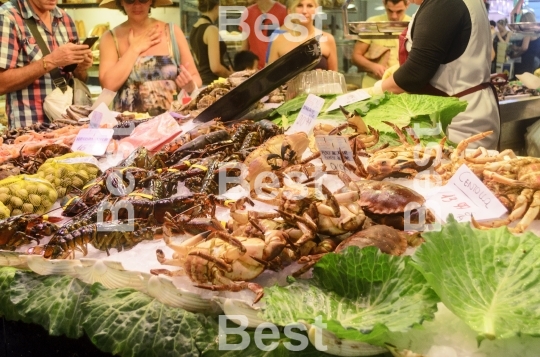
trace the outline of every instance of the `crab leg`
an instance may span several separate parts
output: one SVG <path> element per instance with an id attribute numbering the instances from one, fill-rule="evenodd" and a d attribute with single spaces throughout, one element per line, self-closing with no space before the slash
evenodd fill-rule
<path id="1" fill-rule="evenodd" d="M 248 289 L 255 293 L 256 296 L 254 300 L 253 304 L 257 303 L 264 295 L 264 290 L 262 286 L 258 284 L 250 282 L 240 281 L 233 281 L 226 277 L 217 269 L 213 270 L 214 276 L 214 281 L 220 284 L 194 284 L 194 286 L 205 289 L 215 291 L 230 291 L 237 292 L 246 289 Z"/>
<path id="2" fill-rule="evenodd" d="M 488 229 L 502 226 L 506 226 L 512 222 L 523 217 L 527 211 L 528 204 L 533 198 L 533 191 L 530 189 L 526 189 L 521 192 L 521 194 L 517 197 L 515 205 L 512 211 L 508 217 L 504 219 L 496 220 L 488 223 L 482 224 L 476 221 L 473 216 L 471 221 L 474 227 L 480 229 Z"/>
<path id="3" fill-rule="evenodd" d="M 232 272 L 232 266 L 226 262 L 224 260 L 196 250 L 189 253 L 187 254 L 189 255 L 198 257 L 209 261 L 215 264 L 220 269 L 228 272 Z"/>
<path id="4" fill-rule="evenodd" d="M 540 211 L 540 191 L 535 191 L 533 197 L 532 202 L 529 207 L 526 213 L 518 224 L 515 228 L 511 228 L 510 230 L 515 233 L 521 233 L 525 231 L 531 223 L 538 215 Z"/>
<path id="5" fill-rule="evenodd" d="M 482 139 L 492 134 L 494 132 L 492 131 L 485 131 L 487 132 L 480 133 L 472 136 L 466 139 L 461 141 L 457 146 L 455 151 L 452 154 L 452 159 L 456 159 L 460 157 L 463 152 L 464 152 L 468 145 L 468 144 Z"/>
<path id="6" fill-rule="evenodd" d="M 242 253 L 246 253 L 246 249 L 244 245 L 236 238 L 226 232 L 222 231 L 218 231 L 214 232 L 220 239 L 234 246 L 239 249 Z"/>

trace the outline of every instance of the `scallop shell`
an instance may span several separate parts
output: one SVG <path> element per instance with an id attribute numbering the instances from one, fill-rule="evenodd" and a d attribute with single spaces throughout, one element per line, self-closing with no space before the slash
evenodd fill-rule
<path id="1" fill-rule="evenodd" d="M 170 278 L 163 276 L 150 275 L 147 284 L 147 293 L 166 305 L 174 307 L 179 307 L 191 312 L 217 313 L 221 310 L 210 300 L 204 299 L 199 295 L 195 293 L 178 288 L 174 285 Z"/>
<path id="2" fill-rule="evenodd" d="M 0 250 L 0 266 L 7 266 L 19 268 L 26 268 L 28 267 L 26 258 L 29 256 L 25 254 L 26 253 L 9 251 Z"/>
<path id="3" fill-rule="evenodd" d="M 109 261 L 89 259 L 81 259 L 81 266 L 75 267 L 76 275 L 79 279 L 86 283 L 91 284 L 98 282 L 110 289 L 121 288 L 132 288 L 144 292 L 146 289 L 146 285 L 143 278 L 139 272 L 129 271 L 125 270 L 120 262 Z"/>
<path id="4" fill-rule="evenodd" d="M 36 273 L 42 275 L 66 275 L 75 276 L 76 274 L 75 267 L 80 267 L 82 263 L 78 260 L 50 259 L 46 259 L 39 255 L 28 255 L 26 259 L 29 268 Z"/>

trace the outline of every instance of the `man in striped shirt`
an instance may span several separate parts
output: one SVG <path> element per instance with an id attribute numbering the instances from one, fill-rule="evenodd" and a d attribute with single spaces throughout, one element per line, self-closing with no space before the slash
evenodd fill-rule
<path id="1" fill-rule="evenodd" d="M 92 52 L 85 44 L 80 46 L 75 24 L 66 12 L 56 6 L 57 0 L 11 0 L 0 7 L 0 95 L 6 94 L 6 113 L 8 117 L 10 128 L 24 127 L 35 123 L 48 122 L 43 109 L 43 103 L 47 95 L 54 90 L 55 86 L 50 74 L 51 70 L 58 67 L 63 77 L 68 81 L 73 76 L 83 81 L 87 80 L 87 70 L 92 64 Z M 44 56 L 29 28 L 24 21 L 31 18 L 36 21 L 38 30 L 49 49 L 50 54 Z M 78 64 L 73 73 L 66 73 L 62 71 L 63 67 L 74 63 Z"/>

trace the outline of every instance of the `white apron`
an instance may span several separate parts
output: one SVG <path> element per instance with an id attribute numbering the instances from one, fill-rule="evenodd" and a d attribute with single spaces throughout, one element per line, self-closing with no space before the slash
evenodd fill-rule
<path id="1" fill-rule="evenodd" d="M 491 34 L 487 12 L 483 0 L 463 0 L 469 11 L 471 18 L 471 36 L 467 48 L 461 56 L 452 62 L 440 66 L 430 82 L 432 86 L 452 96 L 482 83 L 490 82 L 491 50 Z M 488 87 L 459 98 L 468 102 L 467 109 L 453 118 L 452 123 L 448 126 L 446 135 L 452 142 L 457 143 L 474 135 L 491 129 L 494 133 L 482 140 L 470 143 L 469 148 L 474 148 L 482 146 L 488 149 L 497 149 L 500 132 L 500 121 L 497 102 L 492 89 Z M 414 15 L 407 30 L 405 47 L 409 52 L 412 46 L 411 31 L 415 19 Z"/>

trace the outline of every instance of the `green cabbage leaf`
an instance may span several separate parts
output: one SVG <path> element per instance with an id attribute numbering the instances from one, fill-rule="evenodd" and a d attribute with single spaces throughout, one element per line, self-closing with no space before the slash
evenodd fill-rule
<path id="1" fill-rule="evenodd" d="M 265 289 L 265 307 L 262 313 L 264 319 L 283 326 L 294 322 L 320 323 L 327 324 L 326 329 L 335 334 L 339 338 L 370 343 L 376 345 L 385 346 L 387 332 L 404 332 L 427 319 L 433 319 L 438 299 L 434 291 L 430 289 L 420 272 L 410 265 L 410 257 L 397 257 L 385 254 L 375 247 L 369 247 L 361 250 L 357 247 L 350 247 L 341 254 L 326 254 L 314 267 L 312 279 L 295 282 L 285 287 L 274 286 Z"/>
<path id="2" fill-rule="evenodd" d="M 478 333 L 477 339 L 500 339 L 523 335 L 540 336 L 540 239 L 531 232 L 517 236 L 513 235 L 504 227 L 485 231 L 472 228 L 469 223 L 460 224 L 451 216 L 440 232 L 429 232 L 424 234 L 426 242 L 415 252 L 413 265 L 422 273 L 446 306 Z"/>

